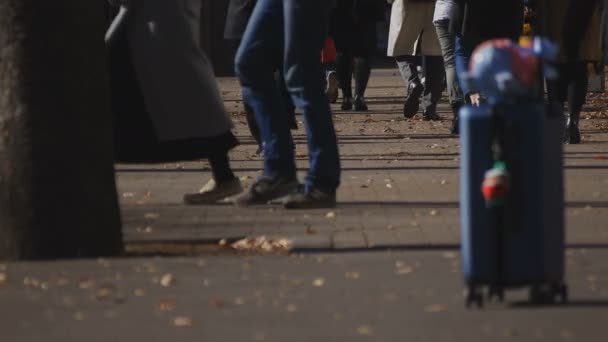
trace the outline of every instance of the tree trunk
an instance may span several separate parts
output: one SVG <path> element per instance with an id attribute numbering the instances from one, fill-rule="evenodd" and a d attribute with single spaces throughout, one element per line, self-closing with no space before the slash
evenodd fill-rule
<path id="1" fill-rule="evenodd" d="M 119 254 L 122 250 L 122 239 L 114 176 L 110 115 L 108 93 L 106 53 L 103 41 L 104 25 L 104 2 L 64 0 L 50 1 L 28 0 L 1 0 L 0 5 L 0 260 L 43 259 L 107 256 Z"/>

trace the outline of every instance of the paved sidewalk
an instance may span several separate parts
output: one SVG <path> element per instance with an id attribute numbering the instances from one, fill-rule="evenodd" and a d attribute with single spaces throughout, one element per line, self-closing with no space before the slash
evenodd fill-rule
<path id="1" fill-rule="evenodd" d="M 73 342 L 144 341 L 214 342 L 229 341 L 247 342 L 311 341 L 328 342 L 378 341 L 386 342 L 405 341 L 427 342 L 480 341 L 562 341 L 605 342 L 608 319 L 608 274 L 606 250 L 575 249 L 568 252 L 568 279 L 571 301 L 568 305 L 531 307 L 522 302 L 528 297 L 522 292 L 507 293 L 507 305 L 488 304 L 484 310 L 465 310 L 461 293 L 462 285 L 458 254 L 452 251 L 417 251 L 320 254 L 272 257 L 219 256 L 201 258 L 139 259 L 10 264 L 6 268 L 8 279 L 0 288 L 0 327 L 2 341 L 13 342 Z"/>
<path id="2" fill-rule="evenodd" d="M 425 122 L 420 119 L 406 120 L 401 115 L 403 88 L 400 78 L 394 70 L 375 70 L 372 77 L 368 97 L 370 112 L 364 113 L 339 111 L 339 104 L 333 105 L 344 171 L 342 185 L 339 190 L 339 207 L 335 210 L 288 211 L 277 205 L 246 209 L 235 208 L 227 204 L 210 206 L 188 207 L 181 203 L 182 193 L 198 190 L 210 176 L 208 165 L 204 162 L 158 165 L 117 165 L 117 173 L 127 240 L 132 243 L 145 242 L 216 243 L 222 239 L 234 240 L 247 236 L 269 235 L 293 238 L 297 247 L 319 249 L 347 249 L 401 247 L 447 247 L 457 245 L 459 240 L 458 201 L 458 139 L 448 134 L 451 116 L 446 103 L 441 103 L 440 112 L 445 121 L 439 122 Z M 608 243 L 608 162 L 608 129 L 600 130 L 608 122 L 604 119 L 583 120 L 582 126 L 585 142 L 577 146 L 567 146 L 565 152 L 567 191 L 567 233 L 569 245 L 576 246 Z M 241 108 L 239 87 L 233 78 L 220 79 L 221 90 L 236 125 L 236 133 L 242 143 L 230 156 L 237 175 L 247 184 L 257 177 L 262 164 L 261 159 L 254 154 L 256 147 L 249 135 Z M 297 145 L 298 167 L 307 168 L 307 153 L 302 122 L 294 137 Z"/>
<path id="3" fill-rule="evenodd" d="M 238 209 L 227 204 L 193 207 L 181 204 L 182 193 L 198 189 L 210 176 L 208 165 L 202 162 L 160 165 L 117 165 L 117 171 L 127 245 L 131 252 L 181 254 L 204 252 L 192 257 L 155 257 L 0 264 L 0 340 L 13 342 L 202 341 L 329 341 L 333 342 L 372 341 L 450 342 L 455 341 L 565 341 L 604 342 L 608 320 L 608 145 L 608 116 L 602 104 L 590 101 L 589 109 L 605 111 L 583 122 L 584 145 L 566 147 L 567 221 L 566 280 L 570 288 L 570 303 L 556 306 L 529 306 L 526 291 L 508 292 L 506 304 L 489 303 L 484 310 L 465 310 L 462 293 L 463 281 L 460 268 L 458 210 L 458 139 L 447 135 L 449 121 L 434 123 L 401 119 L 402 84 L 393 71 L 375 71 L 370 85 L 370 113 L 335 113 L 344 169 L 343 184 L 339 191 L 339 208 L 332 210 L 286 211 L 277 204 L 253 209 Z M 237 84 L 233 79 L 221 79 L 221 87 L 237 126 L 236 132 L 243 144 L 231 155 L 236 172 L 247 183 L 257 176 L 261 163 L 241 115 Z M 318 252 L 258 256 L 217 247 L 220 240 L 264 235 L 293 238 L 298 249 L 312 249 Z M 302 129 L 294 133 L 298 144 L 298 165 L 305 170 L 307 161 Z M 448 117 L 445 104 L 441 105 L 442 115 Z"/>

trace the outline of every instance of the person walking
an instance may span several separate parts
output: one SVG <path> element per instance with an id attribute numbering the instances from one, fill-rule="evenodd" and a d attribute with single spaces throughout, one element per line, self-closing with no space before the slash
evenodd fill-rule
<path id="1" fill-rule="evenodd" d="M 458 81 L 455 64 L 455 34 L 450 29 L 450 24 L 455 8 L 454 0 L 436 0 L 435 9 L 433 21 L 442 52 L 445 72 L 446 76 L 446 81 L 450 104 L 453 114 L 451 133 L 458 134 L 459 129 L 458 112 L 464 103 L 464 98 Z"/>
<path id="2" fill-rule="evenodd" d="M 602 57 L 600 2 L 593 0 L 538 0 L 529 4 L 531 6 L 537 6 L 536 12 L 539 17 L 539 33 L 557 43 L 561 51 L 556 67 L 558 71 L 558 79 L 547 82 L 547 88 L 549 101 L 558 104 L 562 109 L 567 102 L 567 106 L 564 111 L 565 123 L 563 142 L 569 144 L 578 144 L 582 141 L 579 126 L 581 110 L 586 101 L 586 96 L 588 88 L 588 73 L 596 71 L 599 67 Z"/>
<path id="3" fill-rule="evenodd" d="M 242 206 L 261 204 L 289 195 L 284 204 L 286 208 L 323 208 L 336 206 L 336 190 L 340 182 L 340 165 L 338 149 L 329 103 L 324 90 L 323 71 L 319 55 L 327 35 L 327 23 L 331 2 L 326 0 L 258 0 L 235 59 L 235 69 L 242 86 L 245 98 L 255 112 L 264 143 L 264 174 L 242 195 L 236 199 L 236 204 Z M 296 106 L 302 109 L 306 123 L 310 165 L 304 186 L 298 186 L 294 156 L 294 146 L 287 119 L 282 110 L 278 86 L 271 75 L 278 67 L 284 71 L 286 86 Z"/>
<path id="4" fill-rule="evenodd" d="M 483 100 L 482 95 L 476 90 L 471 88 L 460 76 L 467 72 L 471 56 L 475 48 L 484 41 L 492 39 L 505 38 L 517 41 L 522 32 L 524 19 L 524 5 L 523 0 L 455 0 L 455 7 L 451 23 L 451 30 L 456 34 L 455 41 L 455 62 L 461 88 L 466 102 L 478 106 Z"/>
<path id="5" fill-rule="evenodd" d="M 442 51 L 433 22 L 435 0 L 386 0 L 392 3 L 387 55 L 395 58 L 402 76 L 406 84 L 407 92 L 403 110 L 404 117 L 411 118 L 417 114 L 420 108 L 420 98 L 422 95 L 422 111 L 424 120 L 439 120 L 436 110 L 437 104 L 441 97 L 444 74 Z M 417 67 L 423 65 L 425 82 L 423 86 Z"/>
<path id="6" fill-rule="evenodd" d="M 209 204 L 242 192 L 241 184 L 230 168 L 228 152 L 239 143 L 231 131 L 233 125 L 225 110 L 210 62 L 199 46 L 199 32 L 201 4 L 200 0 L 148 0 L 131 5 L 129 19 L 117 40 L 110 46 L 110 70 L 111 106 L 114 117 L 114 132 L 117 149 L 117 160 L 127 162 L 161 162 L 208 159 L 211 166 L 213 177 L 199 192 L 185 194 L 184 201 L 188 204 Z M 112 5 L 120 5 L 125 1 L 112 1 Z"/>
<path id="7" fill-rule="evenodd" d="M 257 0 L 229 0 L 228 8 L 224 30 L 224 38 L 232 43 L 233 50 L 237 51 L 248 23 L 256 4 Z M 281 96 L 283 101 L 285 112 L 289 116 L 291 129 L 297 129 L 298 127 L 295 117 L 295 108 L 285 87 L 282 72 L 282 71 L 275 72 L 275 77 L 281 91 Z M 243 106 L 245 111 L 247 123 L 251 134 L 258 145 L 258 154 L 262 152 L 263 144 L 259 128 L 252 108 L 243 97 Z"/>
<path id="8" fill-rule="evenodd" d="M 339 83 L 343 95 L 342 110 L 350 110 L 354 107 L 355 111 L 368 111 L 364 96 L 371 72 L 371 65 L 377 39 L 376 24 L 382 18 L 384 6 L 382 2 L 377 0 L 337 0 L 336 6 L 330 16 L 330 32 L 334 39 L 337 52 L 337 59 L 336 64 Z M 352 83 L 353 75 L 355 80 L 355 93 L 353 99 Z"/>

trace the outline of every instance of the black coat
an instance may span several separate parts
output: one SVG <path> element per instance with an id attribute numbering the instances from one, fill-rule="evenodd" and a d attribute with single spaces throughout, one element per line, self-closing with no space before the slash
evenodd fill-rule
<path id="1" fill-rule="evenodd" d="M 517 39 L 521 33 L 523 26 L 524 4 L 524 0 L 456 0 L 457 7 L 452 23 L 452 30 L 463 36 L 468 36 L 480 41 L 495 38 L 506 38 Z"/>
<path id="2" fill-rule="evenodd" d="M 248 22 L 257 1 L 255 0 L 230 0 L 226 20 L 224 34 L 224 38 L 230 40 L 240 40 L 245 32 Z"/>
<path id="3" fill-rule="evenodd" d="M 330 34 L 335 42 L 338 52 L 345 50 L 357 52 L 372 52 L 375 46 L 376 38 L 376 23 L 383 18 L 385 6 L 385 1 L 381 0 L 337 0 L 335 6 L 330 15 Z"/>

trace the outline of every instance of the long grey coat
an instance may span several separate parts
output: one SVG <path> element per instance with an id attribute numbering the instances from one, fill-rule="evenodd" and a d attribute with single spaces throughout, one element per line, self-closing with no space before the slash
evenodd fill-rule
<path id="1" fill-rule="evenodd" d="M 211 63 L 199 46 L 199 25 L 201 6 L 201 0 L 147 0 L 136 2 L 126 31 L 133 63 L 150 117 L 160 141 L 169 141 L 218 136 L 230 131 L 232 124 L 226 113 L 213 73 Z"/>
<path id="2" fill-rule="evenodd" d="M 418 54 L 432 56 L 442 56 L 441 50 L 434 25 L 433 20 L 435 1 L 424 1 L 394 0 L 392 6 L 389 30 L 388 46 L 387 55 L 393 57 Z"/>

